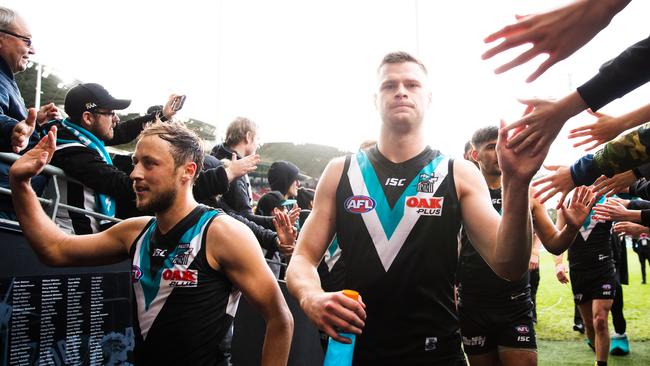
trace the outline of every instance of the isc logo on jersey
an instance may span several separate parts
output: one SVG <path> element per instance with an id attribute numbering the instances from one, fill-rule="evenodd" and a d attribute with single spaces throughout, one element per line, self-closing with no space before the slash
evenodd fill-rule
<path id="1" fill-rule="evenodd" d="M 376 201 L 372 198 L 367 196 L 361 195 L 356 195 L 350 197 L 345 200 L 344 205 L 345 210 L 350 213 L 361 214 L 369 212 L 373 210 L 376 205 Z"/>
<path id="2" fill-rule="evenodd" d="M 429 198 L 414 196 L 412 196 L 407 198 L 405 203 L 407 208 L 415 209 L 417 214 L 427 216 L 441 216 L 443 207 L 444 197 L 427 197 Z"/>
<path id="3" fill-rule="evenodd" d="M 196 270 L 165 269 L 162 274 L 162 278 L 167 281 L 169 281 L 169 287 L 196 287 L 198 283 L 198 271 Z"/>

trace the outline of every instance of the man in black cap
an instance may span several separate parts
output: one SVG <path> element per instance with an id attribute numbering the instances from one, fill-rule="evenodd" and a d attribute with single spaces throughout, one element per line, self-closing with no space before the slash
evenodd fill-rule
<path id="1" fill-rule="evenodd" d="M 289 209 L 295 204 L 296 204 L 296 200 L 292 199 L 287 199 L 278 191 L 269 191 L 262 196 L 259 200 L 254 214 L 266 216 L 276 216 L 278 211 L 288 213 Z"/>
<path id="2" fill-rule="evenodd" d="M 298 189 L 300 185 L 299 180 L 299 168 L 291 162 L 285 161 L 277 161 L 272 164 L 267 174 L 267 176 L 271 190 L 278 191 L 286 198 L 295 198 L 298 194 Z"/>
<path id="3" fill-rule="evenodd" d="M 69 117 L 61 121 L 52 121 L 44 126 L 44 131 L 48 130 L 55 124 L 58 128 L 57 149 L 50 163 L 64 170 L 66 174 L 81 183 L 61 182 L 59 189 L 62 203 L 100 213 L 109 217 L 115 217 L 116 202 L 126 205 L 134 205 L 135 197 L 132 187 L 132 181 L 127 174 L 114 166 L 104 146 L 126 143 L 136 138 L 147 122 L 170 119 L 175 113 L 170 105 L 176 96 L 172 95 L 163 110 L 119 124 L 119 119 L 115 113 L 116 110 L 124 110 L 131 104 L 130 100 L 114 98 L 105 88 L 98 84 L 87 83 L 76 86 L 69 91 L 65 99 L 65 111 Z M 60 227 L 70 233 L 85 234 L 98 232 L 110 220 L 99 220 L 93 217 L 59 208 L 56 220 Z M 195 196 L 199 199 L 224 192 L 227 188 L 228 177 L 224 169 L 213 169 L 201 174 L 194 187 Z"/>

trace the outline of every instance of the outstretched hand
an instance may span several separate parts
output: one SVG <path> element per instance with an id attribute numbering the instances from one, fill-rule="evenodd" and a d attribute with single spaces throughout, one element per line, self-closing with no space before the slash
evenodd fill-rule
<path id="1" fill-rule="evenodd" d="M 576 187 L 573 181 L 569 167 L 556 165 L 543 166 L 548 170 L 554 172 L 540 179 L 538 179 L 532 183 L 532 187 L 539 187 L 537 191 L 534 193 L 534 197 L 538 199 L 542 204 L 552 197 L 559 193 L 561 194 L 561 197 L 556 208 L 560 210 L 568 193 Z"/>
<path id="2" fill-rule="evenodd" d="M 27 181 L 32 177 L 38 175 L 50 161 L 56 149 L 56 136 L 57 130 L 55 125 L 50 130 L 47 135 L 43 137 L 35 147 L 27 152 L 12 164 L 9 175 L 11 180 L 19 182 L 23 181 Z"/>
<path id="3" fill-rule="evenodd" d="M 594 183 L 593 186 L 594 193 L 599 196 L 604 195 L 609 197 L 617 193 L 623 192 L 627 191 L 631 184 L 637 181 L 637 178 L 633 171 L 629 171 L 617 174 L 610 178 L 603 175 L 598 178 Z"/>
<path id="4" fill-rule="evenodd" d="M 279 240 L 278 246 L 278 250 L 286 257 L 290 257 L 292 254 L 295 247 L 295 243 L 297 236 L 297 232 L 295 228 L 291 223 L 290 218 L 288 214 L 280 211 L 275 216 L 273 220 L 273 224 Z"/>
<path id="5" fill-rule="evenodd" d="M 605 203 L 599 204 L 594 207 L 594 216 L 593 216 L 595 220 L 612 221 L 630 221 L 633 219 L 631 218 L 632 210 L 627 210 L 625 203 L 628 201 L 609 198 Z"/>
<path id="6" fill-rule="evenodd" d="M 570 112 L 561 107 L 557 101 L 540 99 L 520 99 L 519 101 L 527 106 L 527 112 L 523 117 L 507 126 L 505 130 L 515 130 L 514 135 L 509 139 L 507 147 L 514 148 L 517 153 L 527 149 L 534 155 L 548 149 L 557 136 L 566 121 L 571 117 Z"/>
<path id="7" fill-rule="evenodd" d="M 612 229 L 614 233 L 628 235 L 638 239 L 641 234 L 650 234 L 650 228 L 646 227 L 646 226 L 627 221 L 623 222 L 618 222 L 614 224 Z"/>
<path id="8" fill-rule="evenodd" d="M 579 228 L 588 216 L 592 208 L 596 201 L 596 196 L 587 186 L 580 186 L 574 190 L 572 198 L 568 207 L 564 205 L 560 207 L 560 213 L 564 217 L 565 223 L 571 227 Z"/>
<path id="9" fill-rule="evenodd" d="M 231 160 L 226 169 L 229 181 L 254 171 L 257 169 L 257 165 L 261 160 L 259 154 L 252 154 L 238 160 L 236 153 L 233 153 L 231 159 Z"/>
<path id="10" fill-rule="evenodd" d="M 516 21 L 491 34 L 484 39 L 484 43 L 490 43 L 503 38 L 501 43 L 485 52 L 482 56 L 483 59 L 488 59 L 500 53 L 515 47 L 526 44 L 532 44 L 531 48 L 521 53 L 511 61 L 495 69 L 496 74 L 502 73 L 525 63 L 542 54 L 547 54 L 548 58 L 527 78 L 525 82 L 531 82 L 535 80 L 553 65 L 571 55 L 594 37 L 601 30 L 608 25 L 612 17 L 625 6 L 629 0 L 618 2 L 626 4 L 613 10 L 607 9 L 607 2 L 601 1 L 587 1 L 583 0 L 574 2 L 563 7 L 543 13 L 523 16 L 516 15 Z"/>
<path id="11" fill-rule="evenodd" d="M 576 138 L 585 137 L 582 141 L 577 142 L 572 146 L 577 147 L 591 143 L 589 146 L 585 147 L 585 151 L 592 150 L 600 145 L 612 140 L 622 132 L 626 130 L 626 124 L 622 123 L 619 119 L 597 112 L 592 112 L 589 108 L 588 112 L 592 115 L 598 118 L 596 122 L 583 126 L 572 129 L 567 138 Z"/>
<path id="12" fill-rule="evenodd" d="M 501 120 L 496 148 L 497 155 L 500 168 L 504 177 L 510 177 L 519 179 L 527 184 L 538 171 L 547 155 L 548 149 L 543 150 L 538 154 L 530 154 L 528 150 L 520 151 L 508 147 L 508 129 L 503 120 Z"/>

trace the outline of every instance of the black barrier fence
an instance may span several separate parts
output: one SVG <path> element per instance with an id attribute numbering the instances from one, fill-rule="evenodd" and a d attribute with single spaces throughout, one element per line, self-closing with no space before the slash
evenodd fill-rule
<path id="1" fill-rule="evenodd" d="M 41 263 L 27 242 L 17 222 L 0 219 L 0 365 L 58 365 L 127 365 L 133 363 L 134 332 L 133 325 L 133 302 L 131 284 L 131 262 L 126 261 L 107 266 L 54 268 Z M 231 351 L 233 365 L 259 365 L 265 329 L 263 318 L 242 297 L 234 322 L 234 332 Z M 296 302 L 288 293 L 284 282 L 280 281 L 280 286 L 294 318 L 294 333 L 288 365 L 317 365 L 323 363 L 323 354 L 319 340 L 319 333 L 302 311 Z M 61 206 L 55 193 L 54 197 L 40 199 L 51 217 L 55 217 L 57 208 Z M 45 172 L 53 176 L 51 184 L 57 185 L 57 179 L 67 179 L 60 169 L 48 166 Z M 0 153 L 0 159 L 7 162 L 14 161 L 17 155 Z M 10 194 L 10 190 L 2 189 L 0 193 Z M 78 210 L 104 218 L 98 214 Z"/>

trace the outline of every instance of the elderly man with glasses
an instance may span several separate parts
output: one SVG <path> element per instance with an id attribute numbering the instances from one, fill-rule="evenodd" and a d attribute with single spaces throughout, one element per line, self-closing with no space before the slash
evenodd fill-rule
<path id="1" fill-rule="evenodd" d="M 35 51 L 32 44 L 31 33 L 25 21 L 13 10 L 0 6 L 0 152 L 20 152 L 29 146 L 34 146 L 38 139 L 38 135 L 34 132 L 36 124 L 58 117 L 59 112 L 52 102 L 42 107 L 38 111 L 34 109 L 27 109 L 22 98 L 14 77 L 16 74 L 25 70 L 31 56 Z M 10 199 L 6 196 L 0 196 L 0 218 L 7 219 L 15 219 Z M 8 179 L 7 175 L 9 167 L 7 164 L 0 162 L 0 187 L 8 188 Z M 35 190 L 40 193 L 45 183 L 45 178 L 36 176 L 32 183 Z"/>
<path id="2" fill-rule="evenodd" d="M 30 57 L 35 53 L 31 37 L 31 33 L 27 24 L 16 12 L 8 8 L 0 7 L 0 132 L 0 151 L 8 151 L 12 150 L 17 153 L 24 149 L 30 144 L 37 142 L 37 136 L 33 134 L 35 123 L 41 123 L 58 116 L 58 110 L 53 103 L 41 107 L 39 111 L 33 110 L 27 110 L 15 81 L 14 75 L 26 70 Z"/>

